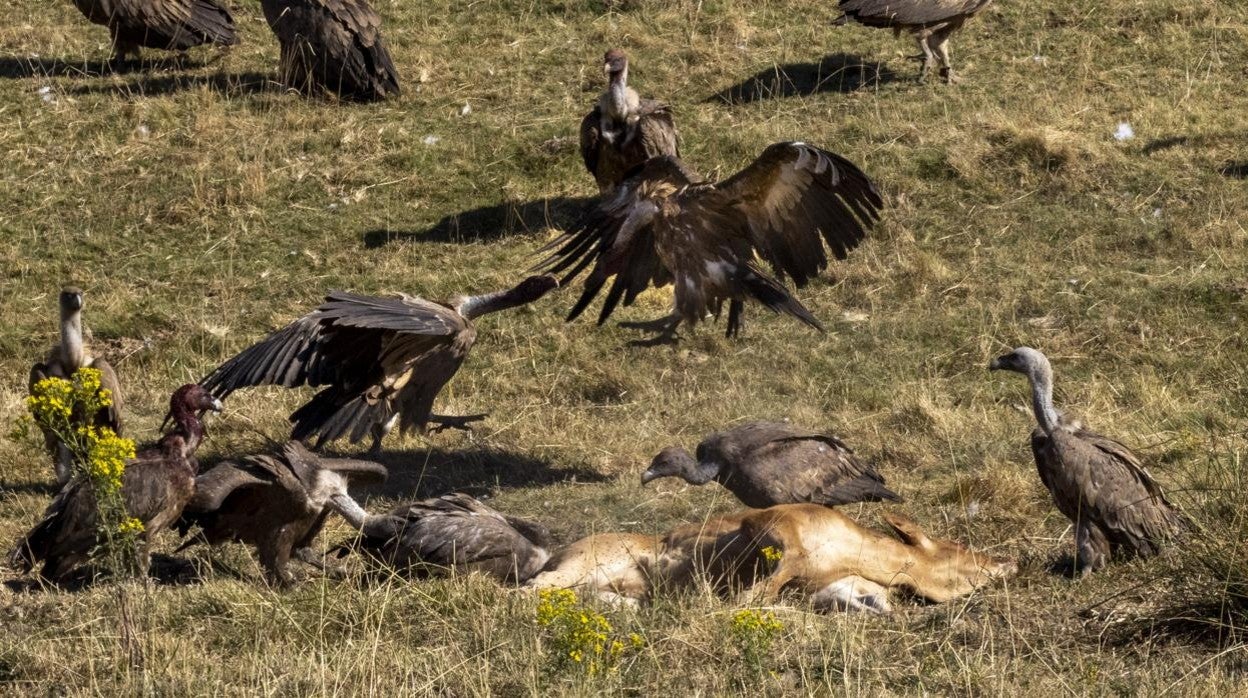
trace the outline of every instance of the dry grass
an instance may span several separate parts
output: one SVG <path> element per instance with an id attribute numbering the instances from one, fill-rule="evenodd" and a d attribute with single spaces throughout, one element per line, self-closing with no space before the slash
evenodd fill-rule
<path id="1" fill-rule="evenodd" d="M 958 604 L 908 608 L 887 619 L 814 616 L 796 605 L 776 610 L 787 629 L 758 668 L 731 641 L 727 607 L 709 598 L 667 599 L 638 612 L 608 611 L 614 625 L 643 633 L 648 647 L 605 677 L 559 671 L 533 619 L 534 601 L 474 578 L 415 583 L 308 580 L 290 593 L 267 589 L 244 550 L 193 551 L 216 564 L 200 584 L 130 591 L 145 662 L 136 670 L 122 660 L 114 590 L 0 592 L 0 682 L 14 692 L 537 694 L 598 692 L 933 693 L 1241 693 L 1246 655 L 1234 632 L 1248 567 L 1241 463 L 1248 406 L 1244 336 L 1246 277 L 1248 9 L 1211 0 L 1002 1 L 954 39 L 963 86 L 914 85 L 913 45 L 860 27 L 831 28 L 832 3 L 636 1 L 610 12 L 597 2 L 377 2 L 406 90 L 398 102 L 362 107 L 303 100 L 271 86 L 277 50 L 254 2 L 235 8 L 245 42 L 227 55 L 196 51 L 188 68 L 96 77 L 79 68 L 107 57 L 106 32 L 85 23 L 70 3 L 19 0 L 0 12 L 0 153 L 0 312 L 0 423 L 19 414 L 28 364 L 53 341 L 55 290 L 71 279 L 87 288 L 87 321 L 128 388 L 132 436 L 153 439 L 169 392 L 313 305 L 327 288 L 443 295 L 506 285 L 593 187 L 575 152 L 575 127 L 600 85 L 594 63 L 609 44 L 630 50 L 638 88 L 675 104 L 689 161 L 708 176 L 731 174 L 772 141 L 799 138 L 842 152 L 879 180 L 891 205 L 874 239 L 799 295 L 830 328 L 825 336 L 752 308 L 743 341 L 727 342 L 710 326 L 674 350 L 627 349 L 628 331 L 561 322 L 568 294 L 484 322 L 478 347 L 439 405 L 446 413 L 493 412 L 478 432 L 389 442 L 393 480 L 370 504 L 458 489 L 490 494 L 496 507 L 545 520 L 564 542 L 599 529 L 653 530 L 732 506 L 721 490 L 637 485 L 637 474 L 656 451 L 745 418 L 782 418 L 833 430 L 878 464 L 929 530 L 1021 559 L 1020 576 Z M 987 358 L 1020 342 L 1040 346 L 1055 360 L 1060 403 L 1136 447 L 1207 532 L 1187 548 L 1152 563 L 1127 563 L 1075 583 L 1049 570 L 1071 551 L 1070 533 L 1033 474 L 1022 381 L 986 374 Z M 34 447 L 0 443 L 0 541 L 13 540 L 47 505 L 51 472 Z M 302 396 L 258 389 L 232 397 L 205 447 L 208 459 L 259 447 Z M 658 293 L 622 318 L 647 319 L 666 305 Z M 1119 121 L 1130 121 L 1137 137 L 1121 144 L 1111 137 Z"/>

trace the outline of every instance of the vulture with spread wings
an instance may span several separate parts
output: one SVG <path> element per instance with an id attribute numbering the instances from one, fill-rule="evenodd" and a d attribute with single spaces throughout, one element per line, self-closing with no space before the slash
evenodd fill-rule
<path id="1" fill-rule="evenodd" d="M 273 454 L 257 455 L 219 463 L 196 478 L 194 495 L 186 505 L 175 527 L 184 535 L 194 526 L 200 531 L 182 545 L 179 550 L 201 542 L 213 545 L 236 541 L 255 547 L 270 582 L 283 587 L 294 581 L 286 566 L 293 555 L 315 566 L 320 564 L 310 547 L 328 517 L 330 498 L 347 493 L 348 486 L 385 481 L 386 467 L 369 461 L 322 457 L 309 451 L 297 441 L 289 441 Z"/>
<path id="2" fill-rule="evenodd" d="M 567 318 L 577 318 L 613 276 L 598 322 L 603 324 L 620 302 L 627 306 L 647 287 L 675 284 L 675 312 L 649 326 L 661 331 L 655 341 L 671 341 L 681 320 L 693 326 L 710 312 L 719 315 L 724 301 L 729 301 L 727 334 L 734 337 L 741 327 L 744 302 L 748 297 L 822 331 L 820 323 L 779 281 L 756 262 L 756 256 L 767 262 L 779 277 L 789 276 L 799 288 L 828 266 L 825 243 L 835 258 L 844 259 L 877 220 L 884 202 L 872 182 L 852 163 L 838 155 L 804 143 L 775 143 L 745 169 L 719 184 L 702 181 L 674 157 L 652 158 L 570 229 L 541 250 L 554 252 L 537 266 L 551 273 L 564 273 L 564 285 L 593 264 L 582 294 Z"/>
<path id="3" fill-rule="evenodd" d="M 603 67 L 608 77 L 608 88 L 602 94 L 592 110 L 583 119 L 580 130 L 580 144 L 583 161 L 604 195 L 620 184 L 630 171 L 652 157 L 667 155 L 679 157 L 678 136 L 671 112 L 666 105 L 655 100 L 641 98 L 635 90 L 627 85 L 628 59 L 620 49 L 613 49 L 605 53 Z"/>
<path id="4" fill-rule="evenodd" d="M 398 74 L 381 35 L 381 18 L 366 0 L 260 0 L 265 17 L 280 44 L 280 70 L 282 82 L 291 88 L 305 92 L 318 88 L 337 94 L 340 98 L 355 101 L 376 101 L 400 93 Z"/>
<path id="5" fill-rule="evenodd" d="M 897 36 L 904 30 L 912 34 L 923 54 L 919 81 L 925 80 L 929 72 L 939 64 L 941 77 L 948 82 L 958 82 L 952 70 L 948 46 L 948 38 L 971 17 L 991 4 L 992 0 L 840 0 L 839 7 L 843 14 L 832 22 L 838 26 L 853 21 L 866 26 L 878 28 L 891 28 Z"/>
<path id="6" fill-rule="evenodd" d="M 258 385 L 311 386 L 323 388 L 289 417 L 293 424 L 292 439 L 303 440 L 317 436 L 315 446 L 346 437 L 354 444 L 369 434 L 373 436 L 372 452 L 379 452 L 382 438 L 399 422 L 403 431 L 423 431 L 431 420 L 445 427 L 466 428 L 467 423 L 485 416 L 450 417 L 431 415 L 433 400 L 466 358 L 476 338 L 475 317 L 533 302 L 558 286 L 551 276 L 531 276 L 512 289 L 475 296 L 457 296 L 444 304 L 406 295 L 393 298 L 374 297 L 333 290 L 321 306 L 224 363 L 200 382 L 222 400 L 239 388 Z"/>
<path id="7" fill-rule="evenodd" d="M 32 396 L 38 383 L 48 378 L 71 380 L 80 368 L 92 368 L 100 371 L 100 387 L 109 393 L 109 404 L 92 415 L 75 414 L 70 417 L 74 426 L 108 427 L 116 434 L 122 434 L 122 396 L 118 379 L 110 364 L 104 358 L 90 356 L 85 345 L 82 324 L 83 292 L 75 287 L 65 287 L 59 295 L 60 324 L 60 342 L 51 349 L 45 361 L 33 364 L 29 376 L 29 386 Z M 73 458 L 70 450 L 53 431 L 44 429 L 45 444 L 53 458 L 58 484 L 64 485 L 73 474 Z"/>
<path id="8" fill-rule="evenodd" d="M 228 46 L 237 43 L 236 29 L 232 16 L 223 4 L 214 0 L 74 0 L 74 4 L 91 22 L 108 27 L 113 43 L 113 60 L 120 60 L 131 55 L 138 59 L 141 47 L 177 51 L 185 51 L 193 47 L 211 43 Z"/>

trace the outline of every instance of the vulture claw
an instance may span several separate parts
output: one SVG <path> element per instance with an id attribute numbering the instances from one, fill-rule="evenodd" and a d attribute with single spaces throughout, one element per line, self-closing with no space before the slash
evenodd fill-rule
<path id="1" fill-rule="evenodd" d="M 465 431 L 472 431 L 471 423 L 484 420 L 488 417 L 488 413 L 481 413 L 481 414 L 457 416 L 430 415 L 429 422 L 438 424 L 430 429 L 430 433 L 440 433 L 449 428 Z"/>

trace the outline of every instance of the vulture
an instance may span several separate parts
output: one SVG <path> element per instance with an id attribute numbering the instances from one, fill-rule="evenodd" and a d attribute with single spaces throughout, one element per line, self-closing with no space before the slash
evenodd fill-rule
<path id="1" fill-rule="evenodd" d="M 665 155 L 679 157 L 678 137 L 672 116 L 667 106 L 654 100 L 640 98 L 637 92 L 627 85 L 628 59 L 620 49 L 612 49 L 605 54 L 603 67 L 608 79 L 608 88 L 601 96 L 591 112 L 584 117 L 580 130 L 581 153 L 586 167 L 604 195 L 619 185 L 630 171 L 653 157 Z"/>
<path id="2" fill-rule="evenodd" d="M 74 0 L 75 6 L 93 23 L 108 27 L 113 42 L 113 60 L 121 60 L 129 56 L 139 57 L 141 47 L 177 51 L 184 51 L 207 43 L 228 46 L 238 43 L 234 21 L 226 6 L 217 0 Z"/>
<path id="3" fill-rule="evenodd" d="M 549 532 L 540 524 L 504 515 L 465 493 L 453 493 L 436 498 L 400 505 L 383 515 L 368 515 L 353 499 L 344 495 L 332 498 L 339 512 L 361 533 L 351 547 L 357 548 L 373 559 L 401 570 L 409 570 L 423 575 L 433 571 L 481 572 L 503 583 L 521 584 L 542 570 L 550 556 L 548 551 L 552 544 Z"/>
<path id="4" fill-rule="evenodd" d="M 893 29 L 895 36 L 906 30 L 913 35 L 921 51 L 923 63 L 920 72 L 920 82 L 924 81 L 931 69 L 940 63 L 940 75 L 947 82 L 957 82 L 951 67 L 948 45 L 948 38 L 971 17 L 991 4 L 992 0 L 840 0 L 839 9 L 843 14 L 832 23 L 839 25 L 852 21 L 871 27 Z"/>
<path id="5" fill-rule="evenodd" d="M 1165 542 L 1176 536 L 1187 527 L 1185 518 L 1165 497 L 1161 488 L 1145 469 L 1137 456 L 1122 443 L 1086 429 L 1077 421 L 1067 419 L 1055 409 L 1052 399 L 1053 381 L 1051 366 L 1044 354 L 1030 347 L 1019 347 L 1012 352 L 992 360 L 988 369 L 1018 372 L 1027 376 L 1032 390 L 1032 405 L 1039 426 L 1031 434 L 1031 447 L 1041 480 L 1050 492 L 1057 507 L 1075 525 L 1077 569 L 1084 573 L 1102 568 L 1112 555 L 1149 557 L 1158 553 Z"/>
<path id="6" fill-rule="evenodd" d="M 315 448 L 346 436 L 354 444 L 370 433 L 373 438 L 372 453 L 379 453 L 383 437 L 400 421 L 402 431 L 424 431 L 429 421 L 438 423 L 437 431 L 449 427 L 466 429 L 470 423 L 486 416 L 449 417 L 430 414 L 434 398 L 464 361 L 477 336 L 473 321 L 480 316 L 535 301 L 558 285 L 552 276 L 531 276 L 512 289 L 475 296 L 456 296 L 444 304 L 406 295 L 388 299 L 332 290 L 321 306 L 224 363 L 200 382 L 221 400 L 240 388 L 259 385 L 301 386 L 306 385 L 323 388 L 288 418 L 294 424 L 291 438 L 302 441 L 316 436 Z"/>
<path id="7" fill-rule="evenodd" d="M 79 288 L 67 287 L 61 291 L 59 298 L 60 318 L 60 343 L 52 348 L 44 362 L 34 364 L 30 372 L 29 385 L 32 392 L 37 382 L 52 377 L 70 380 L 79 368 L 95 368 L 101 373 L 101 387 L 110 391 L 112 404 L 93 415 L 73 415 L 74 424 L 89 424 L 96 427 L 108 427 L 120 436 L 122 429 L 120 413 L 122 405 L 122 396 L 118 380 L 111 366 L 104 358 L 88 356 L 83 337 L 82 322 L 83 294 Z M 64 485 L 73 474 L 73 457 L 69 450 L 54 433 L 44 430 L 45 443 L 53 458 L 58 484 Z"/>
<path id="8" fill-rule="evenodd" d="M 765 271 L 755 258 L 767 261 L 778 277 L 789 276 L 800 288 L 828 265 L 825 242 L 837 259 L 844 259 L 877 220 L 884 202 L 871 181 L 851 161 L 806 143 L 790 142 L 770 145 L 754 162 L 727 180 L 716 183 L 702 181 L 678 159 L 667 155 L 650 159 L 572 227 L 540 250 L 551 254 L 537 267 L 554 274 L 567 272 L 560 284 L 567 284 L 593 263 L 583 291 L 567 320 L 578 318 L 610 278 L 615 277 L 598 316 L 601 325 L 621 301 L 627 306 L 650 285 L 675 284 L 675 310 L 669 317 L 633 326 L 660 330 L 654 341 L 672 342 L 681 320 L 693 326 L 709 312 L 719 315 L 723 301 L 729 301 L 727 336 L 735 336 L 741 327 L 744 300 L 751 297 L 776 312 L 784 312 L 821 331 L 823 327 L 777 278 Z"/>
<path id="9" fill-rule="evenodd" d="M 782 504 L 811 503 L 833 506 L 858 502 L 899 501 L 900 497 L 886 487 L 883 479 L 871 466 L 855 457 L 852 450 L 838 438 L 782 423 L 755 421 L 711 434 L 697 446 L 696 459 L 681 447 L 668 447 L 659 453 L 642 476 L 642 485 L 659 478 L 677 476 L 694 485 L 702 485 L 714 480 L 726 487 L 746 506 L 760 509 Z"/>
<path id="10" fill-rule="evenodd" d="M 200 532 L 181 546 L 180 550 L 202 541 L 212 545 L 235 541 L 255 546 L 270 583 L 287 587 L 293 580 L 286 566 L 292 554 L 310 564 L 320 566 L 310 548 L 330 511 L 328 503 L 331 496 L 346 493 L 349 485 L 381 482 L 388 476 L 385 466 L 367 461 L 319 457 L 296 441 L 289 441 L 274 454 L 249 456 L 237 461 L 223 461 L 196 477 L 194 495 L 184 508 L 176 527 L 184 535 L 195 525 Z"/>
<path id="11" fill-rule="evenodd" d="M 128 515 L 138 519 L 144 524 L 139 554 L 139 569 L 148 569 L 146 542 L 178 519 L 184 506 L 193 496 L 198 465 L 194 455 L 206 432 L 200 417 L 205 410 L 221 411 L 221 403 L 198 385 L 190 384 L 178 389 L 170 399 L 170 414 L 175 426 L 155 444 L 139 451 L 133 459 L 127 461 L 122 480 L 122 494 Z M 74 567 L 88 558 L 98 543 L 99 517 L 89 483 L 76 478 L 63 487 L 45 511 L 43 519 L 21 539 L 9 557 L 10 566 L 26 574 L 38 563 L 42 561 L 41 577 L 55 581 L 61 579 Z"/>
<path id="12" fill-rule="evenodd" d="M 291 88 L 305 92 L 318 88 L 337 94 L 342 99 L 362 102 L 382 100 L 400 92 L 398 74 L 380 32 L 381 18 L 366 0 L 260 0 L 264 14 L 280 45 L 280 74 L 282 82 Z"/>

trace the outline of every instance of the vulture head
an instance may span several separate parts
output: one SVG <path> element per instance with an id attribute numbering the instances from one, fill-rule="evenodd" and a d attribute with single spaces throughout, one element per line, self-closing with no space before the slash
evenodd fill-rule
<path id="1" fill-rule="evenodd" d="M 1027 375 L 1034 375 L 1050 371 L 1050 364 L 1044 354 L 1035 349 L 1026 346 L 1017 348 L 1010 353 L 993 359 L 989 364 L 989 370 L 1006 370 L 1021 373 Z"/>
<path id="2" fill-rule="evenodd" d="M 223 408 L 222 402 L 198 384 L 186 384 L 177 389 L 170 398 L 170 410 L 166 420 L 175 417 L 181 413 L 192 413 L 201 415 L 205 412 L 210 411 L 220 413 Z"/>
<path id="3" fill-rule="evenodd" d="M 515 287 L 507 290 L 472 296 L 455 296 L 448 304 L 464 317 L 471 320 L 483 315 L 524 305 L 536 301 L 558 286 L 557 278 L 549 275 L 536 275 L 528 277 Z"/>
<path id="4" fill-rule="evenodd" d="M 613 78 L 617 76 L 626 74 L 628 67 L 628 60 L 624 52 L 619 49 L 611 49 L 606 52 L 603 59 L 604 63 L 603 69 L 608 76 Z"/>
<path id="5" fill-rule="evenodd" d="M 655 479 L 676 476 L 693 485 L 702 485 L 711 481 L 718 472 L 718 465 L 699 463 L 686 449 L 679 447 L 667 447 L 655 456 L 649 467 L 642 475 L 642 481 L 643 485 Z"/>
<path id="6" fill-rule="evenodd" d="M 59 298 L 59 305 L 63 317 L 67 317 L 81 311 L 83 307 L 83 293 L 78 287 L 70 286 L 64 288 L 61 292 Z"/>

